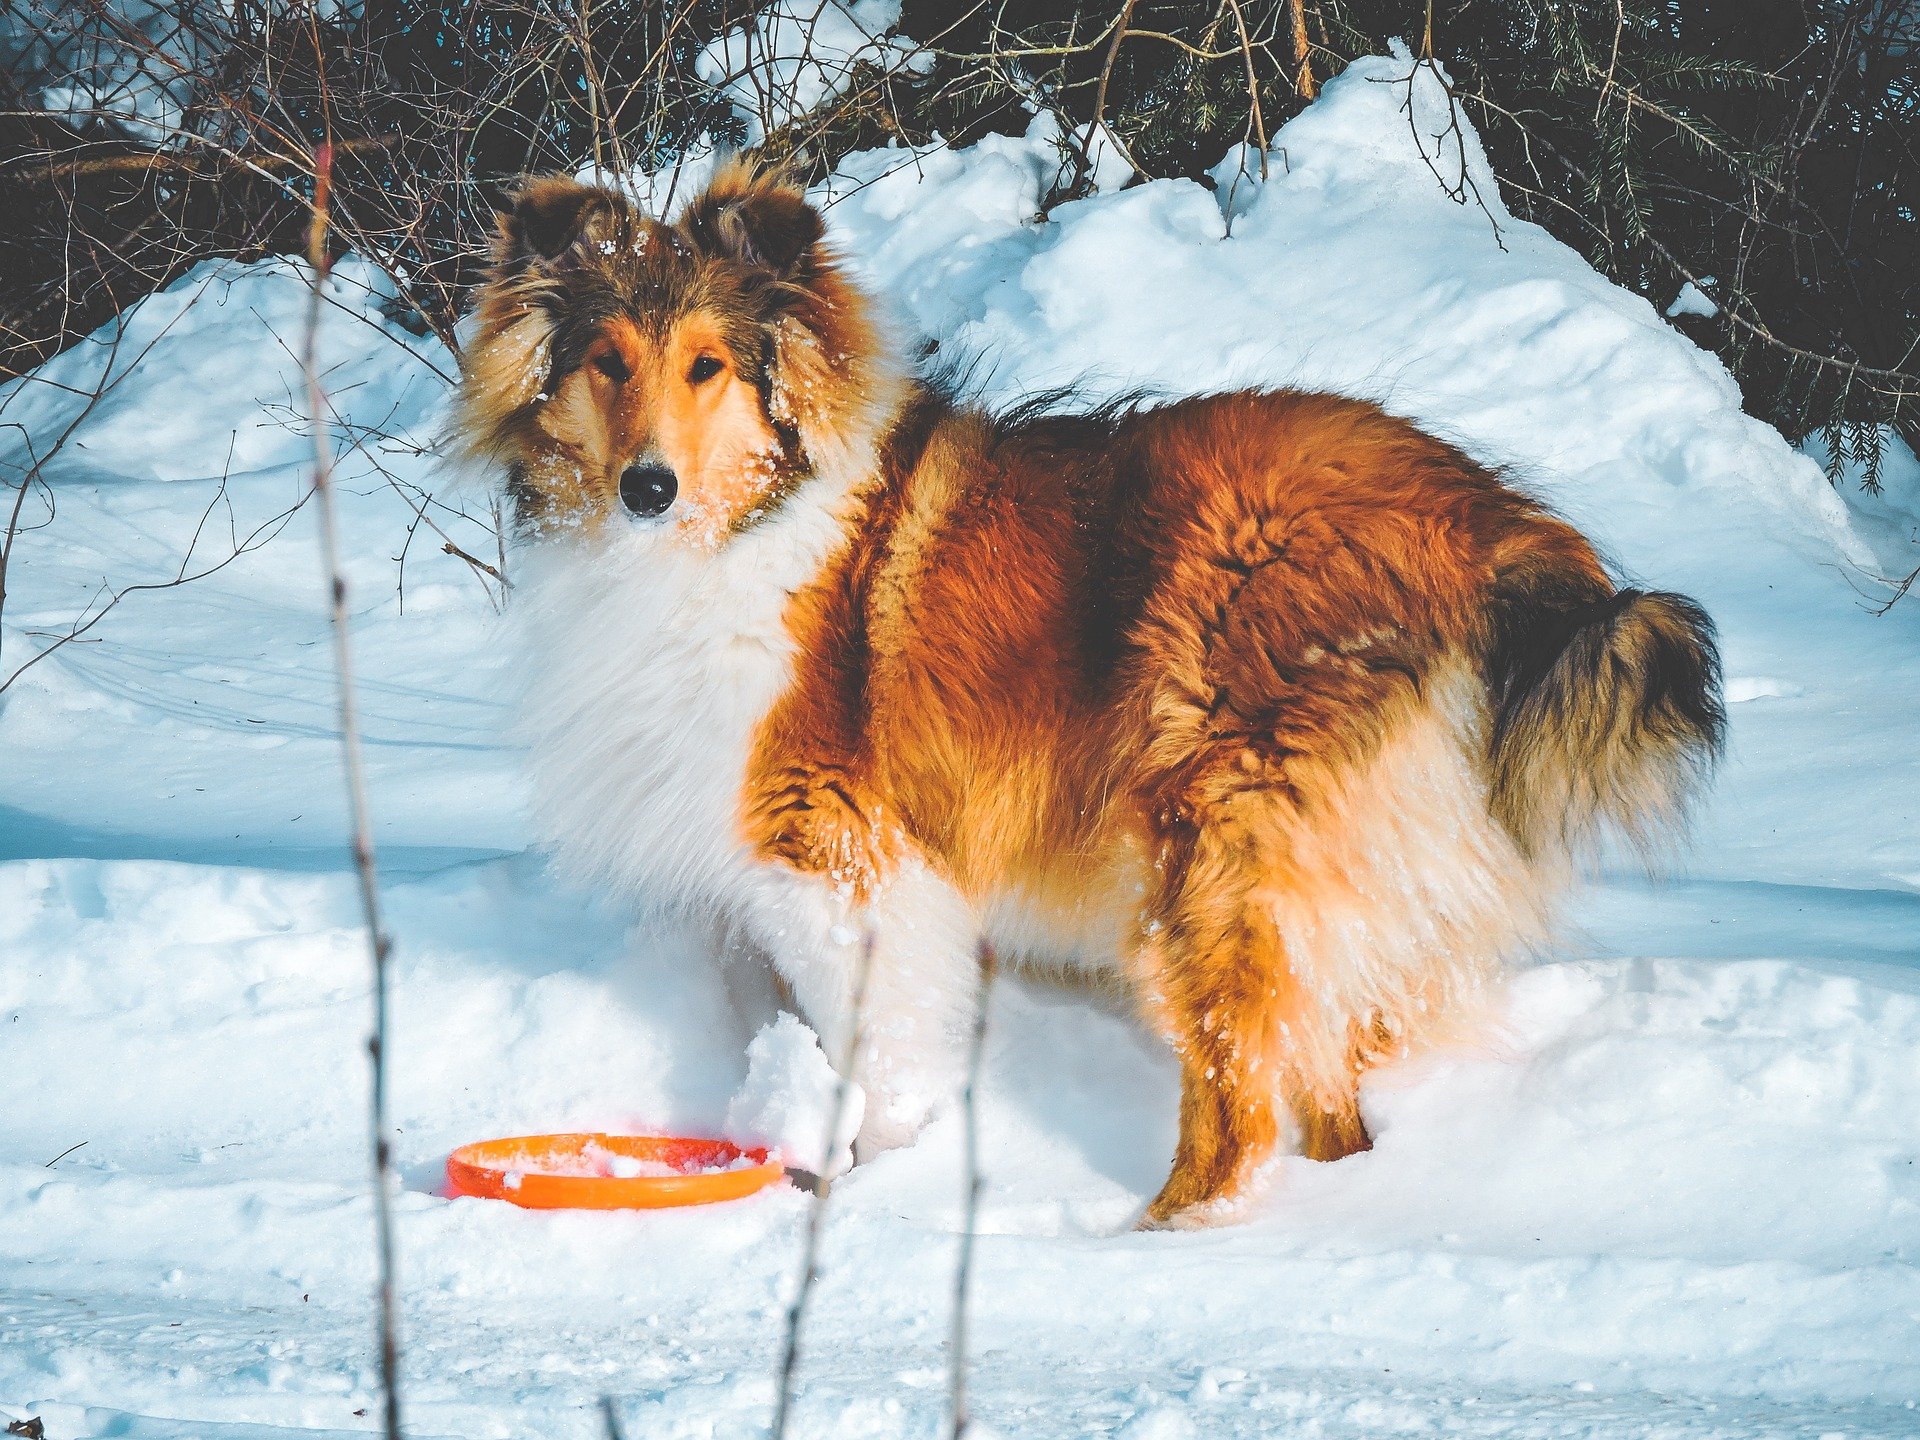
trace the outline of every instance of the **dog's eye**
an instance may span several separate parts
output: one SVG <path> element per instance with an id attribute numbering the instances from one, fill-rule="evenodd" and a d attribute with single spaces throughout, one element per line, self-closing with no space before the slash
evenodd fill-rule
<path id="1" fill-rule="evenodd" d="M 689 384 L 700 385 L 719 374 L 723 368 L 722 361 L 712 356 L 703 355 L 697 358 L 692 364 L 688 373 Z"/>
<path id="2" fill-rule="evenodd" d="M 621 357 L 616 352 L 608 351 L 595 356 L 591 363 L 601 373 L 617 384 L 624 384 L 631 376 L 631 372 Z"/>

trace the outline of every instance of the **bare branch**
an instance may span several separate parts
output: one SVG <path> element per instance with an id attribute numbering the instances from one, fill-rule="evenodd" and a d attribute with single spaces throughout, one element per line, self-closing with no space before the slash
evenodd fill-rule
<path id="1" fill-rule="evenodd" d="M 324 142 L 313 155 L 317 187 L 309 238 L 310 291 L 303 356 L 314 456 L 313 492 L 318 501 L 323 570 L 327 584 L 352 849 L 371 961 L 374 1015 L 368 1046 L 371 1068 L 369 1123 L 376 1225 L 377 1279 L 376 1328 L 383 1403 L 383 1427 L 387 1440 L 400 1440 L 399 1354 L 396 1327 L 396 1291 L 391 1196 L 392 1172 L 386 1098 L 389 970 L 392 943 L 383 921 L 356 701 L 347 603 L 349 587 L 341 564 L 326 403 L 319 367 L 318 346 L 324 288 L 332 266 L 327 248 L 332 149 Z"/>
<path id="2" fill-rule="evenodd" d="M 814 1193 L 804 1233 L 800 1272 L 795 1295 L 788 1310 L 781 1364 L 777 1378 L 776 1403 L 769 1434 L 772 1440 L 784 1440 L 791 1416 L 801 1334 L 810 1300 L 819 1276 L 819 1250 L 832 1183 L 831 1164 L 845 1124 L 855 1069 L 864 1041 L 865 1017 L 876 939 L 870 927 L 863 932 L 853 991 L 848 1043 L 839 1064 L 829 1127 L 825 1142 L 827 1159 L 814 1179 Z"/>
<path id="3" fill-rule="evenodd" d="M 275 174 L 290 171 L 310 172 L 310 156 L 259 152 L 230 155 L 214 147 L 196 156 L 172 150 L 145 150 L 94 158 L 41 159 L 29 164 L 16 160 L 5 173 L 10 178 L 32 183 L 106 175 L 161 175 L 179 177 L 211 175 L 232 168 Z M 398 142 L 395 136 L 360 137 L 339 142 L 338 149 L 343 154 L 389 149 Z"/>
<path id="4" fill-rule="evenodd" d="M 978 948 L 978 993 L 963 1102 L 965 1133 L 965 1181 L 962 1231 L 954 1284 L 953 1321 L 951 1331 L 949 1385 L 952 1438 L 960 1440 L 970 1425 L 967 1378 L 970 1349 L 969 1297 L 979 1197 L 982 1186 L 980 1151 L 979 1090 L 983 1069 L 991 994 L 998 963 L 992 946 L 983 939 Z"/>

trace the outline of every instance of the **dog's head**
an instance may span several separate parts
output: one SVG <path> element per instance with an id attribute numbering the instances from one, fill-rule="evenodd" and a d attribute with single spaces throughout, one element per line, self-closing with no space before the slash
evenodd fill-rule
<path id="1" fill-rule="evenodd" d="M 647 216 L 618 192 L 557 177 L 528 182 L 503 220 L 466 357 L 456 438 L 470 453 L 506 466 L 519 521 L 530 531 L 601 524 L 624 516 L 666 525 L 690 543 L 713 547 L 775 512 L 801 484 L 865 463 L 897 404 L 899 385 L 864 296 L 848 281 L 823 241 L 823 222 L 801 192 L 747 163 L 733 160 L 672 225 Z"/>

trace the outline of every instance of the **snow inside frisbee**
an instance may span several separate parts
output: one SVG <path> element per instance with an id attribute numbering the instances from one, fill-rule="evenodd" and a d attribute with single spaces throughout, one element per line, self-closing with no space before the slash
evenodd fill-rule
<path id="1" fill-rule="evenodd" d="M 531 1148 L 511 1173 L 580 1178 L 663 1179 L 691 1175 L 710 1175 L 757 1168 L 764 1162 L 744 1153 L 719 1163 L 702 1163 L 691 1159 L 681 1164 L 624 1154 L 591 1141 L 579 1151 Z"/>

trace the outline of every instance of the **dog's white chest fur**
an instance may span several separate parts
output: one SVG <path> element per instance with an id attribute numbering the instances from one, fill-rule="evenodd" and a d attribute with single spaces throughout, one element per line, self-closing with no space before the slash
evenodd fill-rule
<path id="1" fill-rule="evenodd" d="M 832 1054 L 843 1055 L 852 1035 L 852 1001 L 863 933 L 873 941 L 859 1074 L 870 1096 L 862 1142 L 882 1146 L 904 1143 L 957 1082 L 959 1024 L 973 998 L 975 920 L 963 898 L 924 862 L 909 860 L 857 918 L 831 877 L 804 874 L 754 856 L 740 824 L 746 772 L 758 727 L 792 681 L 797 649 L 784 623 L 790 597 L 818 574 L 844 540 L 836 502 L 845 493 L 816 478 L 772 518 L 711 554 L 679 544 L 670 529 L 610 526 L 603 533 L 544 545 L 527 559 L 516 601 L 524 685 L 520 728 L 528 746 L 536 828 L 570 877 L 656 906 L 703 911 L 738 928 L 769 953 Z"/>
<path id="2" fill-rule="evenodd" d="M 536 829 L 570 876 L 662 904 L 726 905 L 730 892 L 752 867 L 740 828 L 742 788 L 756 729 L 792 678 L 795 648 L 783 622 L 790 596 L 816 575 L 843 538 L 832 493 L 809 485 L 775 516 L 712 553 L 687 547 L 668 527 L 611 523 L 600 533 L 541 545 L 527 559 L 516 603 L 523 684 L 519 727 L 528 746 Z"/>

